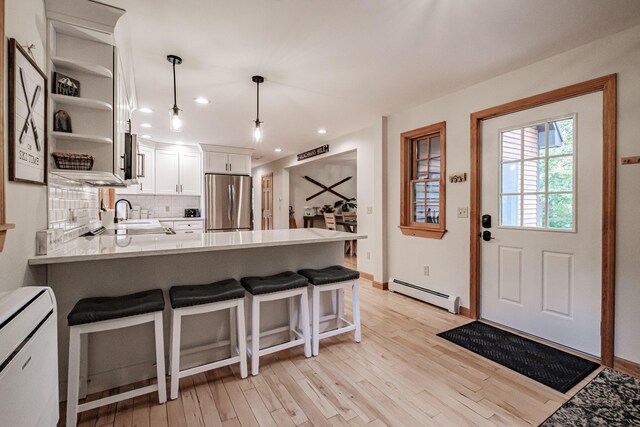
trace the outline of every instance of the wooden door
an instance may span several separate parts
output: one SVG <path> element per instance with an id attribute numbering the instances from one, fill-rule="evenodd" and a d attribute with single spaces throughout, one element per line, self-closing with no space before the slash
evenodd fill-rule
<path id="1" fill-rule="evenodd" d="M 262 230 L 273 230 L 273 176 L 271 173 L 270 175 L 262 176 L 261 181 L 261 198 L 262 216 L 261 214 L 262 222 Z"/>

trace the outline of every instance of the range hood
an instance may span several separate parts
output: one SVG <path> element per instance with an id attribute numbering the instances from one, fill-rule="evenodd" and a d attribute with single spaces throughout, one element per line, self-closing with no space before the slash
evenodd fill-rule
<path id="1" fill-rule="evenodd" d="M 98 171 L 59 170 L 55 170 L 50 173 L 58 178 L 96 187 L 126 187 L 126 183 L 119 177 L 110 172 Z"/>

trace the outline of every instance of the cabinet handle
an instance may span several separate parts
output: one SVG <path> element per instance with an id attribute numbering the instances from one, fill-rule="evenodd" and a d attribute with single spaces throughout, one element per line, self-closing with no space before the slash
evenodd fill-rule
<path id="1" fill-rule="evenodd" d="M 140 184 L 140 191 L 144 190 L 143 189 L 142 187 L 143 187 L 141 182 Z"/>
<path id="2" fill-rule="evenodd" d="M 229 170 L 231 173 L 232 169 L 232 165 L 233 164 L 229 163 Z"/>
<path id="3" fill-rule="evenodd" d="M 183 190 L 183 186 L 181 183 L 180 187 L 180 191 L 182 194 Z"/>
<path id="4" fill-rule="evenodd" d="M 179 193 L 178 183 L 177 185 L 176 183 L 176 193 Z"/>
<path id="5" fill-rule="evenodd" d="M 225 165 L 225 171 L 229 171 L 229 168 L 228 170 L 229 166 L 227 162 Z"/>
<path id="6" fill-rule="evenodd" d="M 139 162 L 138 163 L 138 171 L 140 171 L 142 172 L 136 176 L 139 177 L 145 177 L 145 154 L 141 153 L 139 153 L 137 154 Z"/>

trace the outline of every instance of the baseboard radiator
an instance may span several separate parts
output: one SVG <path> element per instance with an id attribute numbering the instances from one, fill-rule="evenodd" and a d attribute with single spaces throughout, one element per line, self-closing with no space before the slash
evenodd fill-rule
<path id="1" fill-rule="evenodd" d="M 449 295 L 423 287 L 394 278 L 390 278 L 389 282 L 389 290 L 406 295 L 425 302 L 445 309 L 454 314 L 458 314 L 459 310 L 459 297 Z"/>

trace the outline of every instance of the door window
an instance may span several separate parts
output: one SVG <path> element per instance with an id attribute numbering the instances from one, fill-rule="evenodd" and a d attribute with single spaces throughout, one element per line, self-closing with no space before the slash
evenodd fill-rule
<path id="1" fill-rule="evenodd" d="M 500 132 L 500 226 L 528 229 L 540 229 L 556 231 L 575 231 L 575 115 L 506 130 Z"/>

